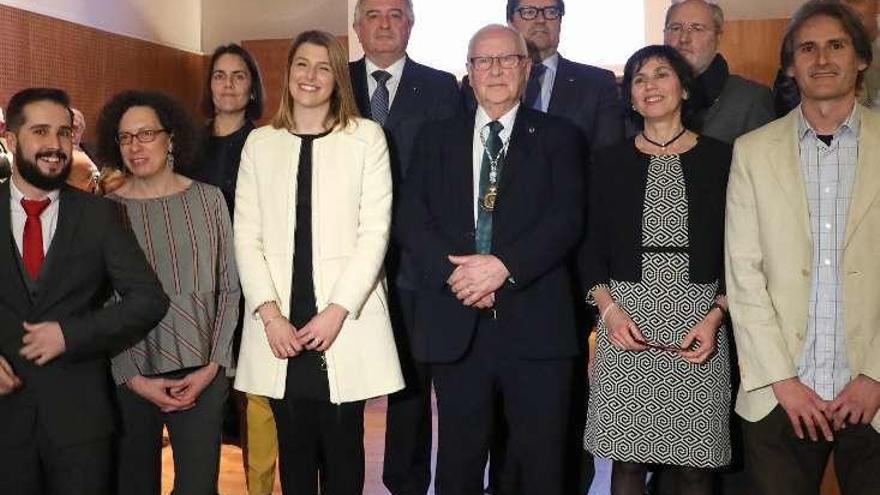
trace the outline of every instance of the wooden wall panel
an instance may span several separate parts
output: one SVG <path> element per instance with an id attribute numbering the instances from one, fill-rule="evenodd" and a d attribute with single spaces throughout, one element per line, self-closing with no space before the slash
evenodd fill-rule
<path id="1" fill-rule="evenodd" d="M 754 20 L 732 21 L 726 22 L 720 49 L 729 63 L 732 72 L 769 86 L 772 84 L 780 64 L 779 55 L 783 33 L 788 21 L 787 19 L 771 19 L 767 20 Z"/>
<path id="2" fill-rule="evenodd" d="M 10 97 L 20 89 L 37 86 L 59 87 L 70 94 L 73 105 L 83 111 L 87 120 L 87 140 L 93 141 L 97 115 L 105 101 L 118 92 L 127 89 L 147 89 L 164 91 L 174 96 L 190 109 L 195 110 L 198 106 L 206 63 L 205 56 L 115 34 L 6 6 L 0 4 L 0 85 L 0 106 L 5 107 Z"/>
<path id="3" fill-rule="evenodd" d="M 241 44 L 255 59 L 260 69 L 265 91 L 263 118 L 258 121 L 258 126 L 268 123 L 276 113 L 279 106 L 287 63 L 286 62 L 288 51 L 292 43 L 293 39 L 275 39 L 271 40 L 245 40 Z M 338 38 L 347 51 L 348 36 L 339 36 Z"/>

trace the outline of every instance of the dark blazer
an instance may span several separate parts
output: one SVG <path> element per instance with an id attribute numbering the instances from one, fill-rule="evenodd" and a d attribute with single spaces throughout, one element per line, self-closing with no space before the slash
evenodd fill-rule
<path id="1" fill-rule="evenodd" d="M 0 444 L 15 445 L 31 439 L 36 421 L 59 447 L 109 436 L 113 430 L 115 421 L 108 357 L 126 345 L 143 337 L 166 314 L 168 300 L 132 233 L 124 227 L 118 209 L 109 201 L 65 186 L 60 193 L 57 227 L 43 266 L 35 284 L 28 283 L 12 234 L 10 219 L 10 187 L 8 181 L 0 186 L 0 232 L 5 233 L 5 241 L 0 243 L 0 351 L 23 381 L 23 387 L 9 395 L 0 396 Z M 37 366 L 19 355 L 24 322 L 59 321 L 65 340 L 66 352 L 44 366 Z M 105 306 L 111 289 L 119 296 L 115 302 Z"/>
<path id="2" fill-rule="evenodd" d="M 445 119 L 463 114 L 463 108 L 456 78 L 451 74 L 416 63 L 407 57 L 399 85 L 384 126 L 390 154 L 394 197 L 396 202 L 400 192 L 400 186 L 410 167 L 412 150 L 420 128 L 427 122 Z M 371 118 L 371 110 L 365 58 L 349 63 L 349 67 L 355 99 L 362 117 Z M 385 268 L 389 279 L 396 282 L 394 286 L 413 287 L 411 262 L 401 259 L 395 243 L 391 244 Z"/>
<path id="3" fill-rule="evenodd" d="M 764 125 L 775 119 L 775 112 L 770 88 L 731 73 L 725 82 L 721 93 L 715 102 L 707 109 L 703 119 L 703 127 L 700 134 L 731 144 L 740 136 Z"/>
<path id="4" fill-rule="evenodd" d="M 642 228 L 643 210 L 648 168 L 649 156 L 638 151 L 631 139 L 604 149 L 596 153 L 590 176 L 589 211 L 587 234 L 580 256 L 586 290 L 612 279 L 633 282 L 641 281 Z M 688 237 L 690 269 L 690 281 L 696 283 L 709 283 L 723 278 L 723 246 L 726 188 L 732 156 L 732 146 L 707 136 L 700 136 L 698 143 L 693 149 L 681 155 L 688 206 Z"/>
<path id="5" fill-rule="evenodd" d="M 584 134 L 591 151 L 614 144 L 624 138 L 625 116 L 620 100 L 620 95 L 615 77 L 613 72 L 593 66 L 577 63 L 566 59 L 560 55 L 555 79 L 548 108 L 548 114 L 564 117 L 577 126 Z M 466 109 L 473 112 L 476 108 L 476 102 L 467 75 L 462 82 L 462 91 Z"/>
<path id="6" fill-rule="evenodd" d="M 584 185 L 585 151 L 578 137 L 579 131 L 565 120 L 520 107 L 512 132 L 493 221 L 492 253 L 502 261 L 511 273 L 512 280 L 496 292 L 497 325 L 509 338 L 509 349 L 499 350 L 506 356 L 522 358 L 556 358 L 574 355 L 578 350 L 574 318 L 574 306 L 567 257 L 580 239 L 584 217 Z M 477 325 L 481 311 L 463 306 L 445 284 L 455 267 L 446 259 L 448 254 L 473 254 L 475 250 L 472 146 L 475 119 L 473 115 L 427 124 L 420 134 L 416 145 L 412 171 L 405 182 L 398 212 L 398 234 L 404 249 L 417 260 L 420 273 L 416 302 L 413 344 L 415 357 L 422 361 L 443 363 L 455 361 L 466 353 Z"/>

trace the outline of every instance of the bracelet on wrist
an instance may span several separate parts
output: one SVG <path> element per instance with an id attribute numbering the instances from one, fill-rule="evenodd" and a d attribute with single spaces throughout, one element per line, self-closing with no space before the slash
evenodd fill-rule
<path id="1" fill-rule="evenodd" d="M 615 307 L 618 307 L 616 303 L 617 302 L 612 302 L 604 309 L 601 315 L 601 319 L 604 323 L 606 321 L 606 317 L 611 310 Z"/>
<path id="2" fill-rule="evenodd" d="M 710 307 L 707 313 L 708 313 L 716 309 L 720 310 L 722 317 L 727 317 L 729 314 L 728 309 L 719 303 L 718 302 L 714 302 Z"/>

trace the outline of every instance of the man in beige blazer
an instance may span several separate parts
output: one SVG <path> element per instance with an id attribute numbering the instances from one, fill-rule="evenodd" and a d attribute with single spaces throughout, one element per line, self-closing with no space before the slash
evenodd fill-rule
<path id="1" fill-rule="evenodd" d="M 880 116 L 856 103 L 855 90 L 872 58 L 869 38 L 853 13 L 842 5 L 812 0 L 794 14 L 784 37 L 782 51 L 783 66 L 796 81 L 803 96 L 800 108 L 736 141 L 727 199 L 726 238 L 727 287 L 742 377 L 736 409 L 744 419 L 746 467 L 754 484 L 751 494 L 816 494 L 829 456 L 833 452 L 843 494 L 880 494 L 880 417 L 877 413 L 880 402 Z"/>

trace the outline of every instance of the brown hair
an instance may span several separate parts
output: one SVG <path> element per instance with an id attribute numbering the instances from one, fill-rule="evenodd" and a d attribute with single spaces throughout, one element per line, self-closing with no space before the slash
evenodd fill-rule
<path id="1" fill-rule="evenodd" d="M 353 119 L 360 116 L 354 99 L 348 67 L 347 55 L 345 49 L 337 38 L 326 32 L 315 30 L 300 33 L 293 42 L 287 56 L 287 69 L 285 74 L 281 99 L 278 110 L 271 122 L 272 128 L 294 130 L 294 102 L 289 90 L 292 62 L 296 52 L 301 45 L 308 43 L 327 48 L 331 69 L 335 80 L 333 92 L 330 99 L 330 110 L 328 114 L 326 123 L 328 128 L 339 127 L 343 128 L 348 126 Z"/>

